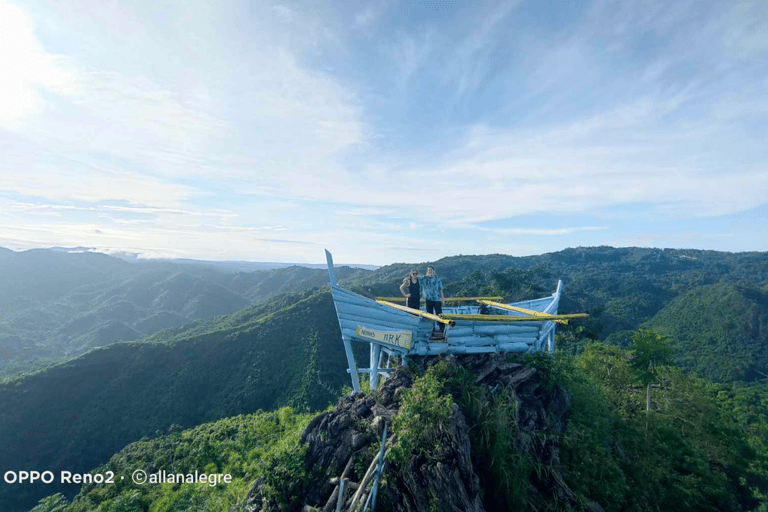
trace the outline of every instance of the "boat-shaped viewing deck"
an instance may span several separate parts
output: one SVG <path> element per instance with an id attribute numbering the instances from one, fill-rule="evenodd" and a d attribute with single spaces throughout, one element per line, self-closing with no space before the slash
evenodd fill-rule
<path id="1" fill-rule="evenodd" d="M 587 315 L 558 315 L 557 311 L 562 290 L 562 282 L 558 281 L 556 291 L 549 297 L 504 304 L 482 297 L 464 298 L 460 300 L 472 300 L 476 305 L 445 306 L 440 317 L 405 307 L 387 298 L 374 300 L 341 288 L 337 285 L 331 253 L 326 251 L 331 289 L 347 357 L 354 391 L 360 391 L 358 373 L 370 373 L 370 389 L 376 389 L 379 375 L 388 376 L 392 356 L 400 356 L 403 363 L 410 356 L 507 352 L 521 353 L 543 351 L 554 352 L 556 324 Z M 368 343 L 370 347 L 370 364 L 368 368 L 358 368 L 352 349 L 352 341 Z M 444 324 L 444 336 L 434 335 L 438 323 Z M 449 303 L 458 299 L 446 299 Z"/>

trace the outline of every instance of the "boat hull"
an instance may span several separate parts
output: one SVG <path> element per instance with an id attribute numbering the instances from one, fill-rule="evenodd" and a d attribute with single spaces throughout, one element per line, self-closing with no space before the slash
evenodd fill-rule
<path id="1" fill-rule="evenodd" d="M 360 391 L 358 373 L 370 373 L 372 390 L 376 388 L 379 374 L 385 374 L 393 356 L 399 356 L 402 363 L 410 356 L 507 352 L 520 353 L 545 351 L 553 353 L 556 323 L 551 320 L 510 321 L 506 322 L 500 318 L 493 322 L 460 319 L 450 326 L 445 326 L 444 338 L 435 340 L 431 334 L 438 328 L 435 321 L 387 305 L 339 287 L 336 281 L 331 254 L 326 251 L 332 295 L 349 363 L 349 369 L 354 391 Z M 555 293 L 547 297 L 507 304 L 516 308 L 556 316 L 562 289 L 562 282 L 558 281 Z M 366 343 L 370 345 L 370 368 L 359 368 L 352 352 L 352 342 Z M 487 305 L 481 307 L 486 311 L 499 316 L 533 318 L 530 313 L 509 310 Z M 444 307 L 443 314 L 479 314 L 479 306 Z"/>

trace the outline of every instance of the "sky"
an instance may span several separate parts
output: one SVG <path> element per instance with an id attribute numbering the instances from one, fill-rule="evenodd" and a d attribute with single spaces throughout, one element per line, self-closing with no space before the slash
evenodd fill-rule
<path id="1" fill-rule="evenodd" d="M 768 2 L 658 0 L 562 1 L 347 1 L 141 0 L 118 2 L 110 0 L 0 0 L 0 246 L 18 250 L 56 246 L 127 252 L 144 257 L 321 263 L 327 247 L 339 262 L 374 264 L 430 261 L 457 254 L 540 254 L 581 246 L 692 248 L 726 251 L 768 251 Z"/>

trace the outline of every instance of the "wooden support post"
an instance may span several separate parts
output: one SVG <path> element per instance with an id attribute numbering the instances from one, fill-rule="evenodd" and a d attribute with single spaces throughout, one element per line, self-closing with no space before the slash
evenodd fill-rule
<path id="1" fill-rule="evenodd" d="M 381 346 L 377 343 L 370 343 L 371 349 L 370 368 L 371 370 L 369 384 L 370 382 L 370 390 L 375 391 L 378 385 L 380 356 L 381 352 Z"/>
<path id="2" fill-rule="evenodd" d="M 343 336 L 343 341 L 351 377 L 354 392 L 360 392 L 360 385 L 359 381 L 358 370 L 354 356 L 352 350 L 351 341 L 348 336 Z"/>
<path id="3" fill-rule="evenodd" d="M 336 512 L 341 512 L 342 506 L 345 501 L 345 484 L 346 480 L 342 479 L 339 485 L 339 492 L 337 502 Z"/>

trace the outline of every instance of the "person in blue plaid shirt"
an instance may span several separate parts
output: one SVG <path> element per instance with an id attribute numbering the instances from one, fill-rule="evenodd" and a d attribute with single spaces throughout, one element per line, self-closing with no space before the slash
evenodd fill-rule
<path id="1" fill-rule="evenodd" d="M 432 266 L 428 266 L 426 276 L 421 279 L 421 291 L 426 303 L 426 312 L 433 313 L 438 315 L 442 313 L 442 307 L 445 301 L 442 279 L 438 277 Z M 440 331 L 444 332 L 445 324 L 438 323 Z"/>

